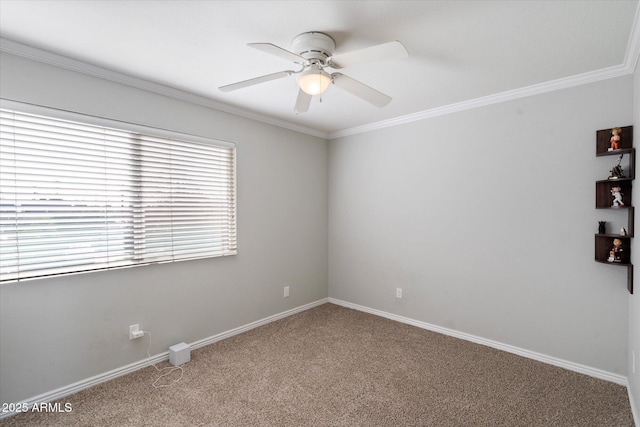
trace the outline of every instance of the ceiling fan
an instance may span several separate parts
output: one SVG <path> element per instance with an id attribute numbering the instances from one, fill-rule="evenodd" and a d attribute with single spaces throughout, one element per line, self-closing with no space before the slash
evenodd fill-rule
<path id="1" fill-rule="evenodd" d="M 392 98 L 383 93 L 339 72 L 328 73 L 325 68 L 339 69 L 371 61 L 399 59 L 408 57 L 408 53 L 405 47 L 398 41 L 393 41 L 346 53 L 334 55 L 335 42 L 329 35 L 319 32 L 306 32 L 294 37 L 292 44 L 292 52 L 270 43 L 248 43 L 249 46 L 292 62 L 301 66 L 299 70 L 286 70 L 219 87 L 219 91 L 227 92 L 293 75 L 298 75 L 298 83 L 299 89 L 294 111 L 295 114 L 307 112 L 313 95 L 320 95 L 332 84 L 378 107 L 382 107 L 388 104 Z"/>

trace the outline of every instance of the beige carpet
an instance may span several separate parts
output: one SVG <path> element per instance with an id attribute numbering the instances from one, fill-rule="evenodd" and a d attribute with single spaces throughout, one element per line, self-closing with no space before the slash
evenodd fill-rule
<path id="1" fill-rule="evenodd" d="M 493 349 L 330 304 L 326 304 L 194 351 L 181 381 L 169 388 L 155 389 L 152 385 L 158 374 L 152 366 L 60 400 L 72 405 L 72 412 L 52 414 L 22 414 L 0 421 L 1 426 L 403 426 L 595 426 L 612 427 L 633 426 L 627 392 L 624 387 Z"/>

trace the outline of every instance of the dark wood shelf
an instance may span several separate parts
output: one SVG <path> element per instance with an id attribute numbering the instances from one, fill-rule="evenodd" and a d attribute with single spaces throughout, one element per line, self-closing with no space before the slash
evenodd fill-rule
<path id="1" fill-rule="evenodd" d="M 610 265 L 617 266 L 628 267 L 634 265 L 630 263 L 616 262 L 611 262 L 607 261 L 595 260 L 597 262 Z"/>
<path id="2" fill-rule="evenodd" d="M 596 180 L 595 203 L 596 209 L 627 210 L 627 235 L 623 236 L 609 233 L 603 234 L 595 234 L 595 241 L 594 260 L 599 263 L 627 268 L 627 289 L 633 295 L 633 265 L 631 261 L 631 240 L 634 236 L 634 229 L 635 211 L 632 201 L 632 182 L 635 178 L 635 150 L 633 146 L 633 126 L 620 127 L 622 131 L 618 149 L 610 150 L 611 129 L 607 129 L 596 131 L 596 157 L 607 156 L 615 156 L 626 155 L 628 167 L 623 172 L 626 176 L 622 178 Z M 620 262 L 609 261 L 611 251 L 614 247 L 613 243 L 615 239 L 621 240 Z M 620 187 L 620 191 L 624 205 L 620 206 L 613 206 L 613 196 L 611 192 L 613 187 Z M 621 162 L 621 166 L 624 168 L 626 164 Z M 611 170 L 616 165 L 612 163 Z"/>
<path id="3" fill-rule="evenodd" d="M 596 153 L 596 157 L 607 156 L 611 156 L 625 154 L 629 154 L 635 150 L 634 148 L 627 148 L 623 149 L 614 149 L 616 150 L 598 152 Z"/>
<path id="4" fill-rule="evenodd" d="M 634 206 L 623 206 L 621 207 L 596 207 L 596 209 L 602 209 L 623 210 L 627 210 L 627 236 L 617 236 L 620 237 L 634 237 L 635 210 Z M 608 233 L 604 235 L 616 236 L 613 234 Z M 596 236 L 601 235 L 603 234 L 596 234 Z"/>
<path id="5" fill-rule="evenodd" d="M 608 156 L 623 156 L 621 163 L 621 165 L 625 165 L 626 169 L 624 171 L 625 177 L 621 178 L 609 179 L 609 178 L 597 181 L 597 182 L 614 181 L 612 182 L 627 180 L 635 180 L 635 148 L 628 148 L 626 149 L 621 149 L 610 151 L 603 152 L 596 154 L 597 157 Z M 609 173 L 616 164 L 612 162 L 610 166 Z M 626 154 L 626 162 L 623 160 Z"/>
<path id="6" fill-rule="evenodd" d="M 626 267 L 627 269 L 627 288 L 629 293 L 632 294 L 634 289 L 633 282 L 633 272 L 634 268 L 633 264 L 628 264 L 618 263 L 603 261 L 595 260 L 596 262 L 609 265 L 615 266 Z"/>
<path id="7" fill-rule="evenodd" d="M 626 179 L 622 180 L 612 180 L 598 181 L 595 183 L 596 187 L 596 208 L 601 208 L 624 209 L 633 205 L 631 195 L 632 197 L 632 180 Z M 622 196 L 623 206 L 613 206 L 613 197 L 611 191 L 615 187 L 620 187 Z"/>
<path id="8" fill-rule="evenodd" d="M 597 234 L 595 240 L 595 261 L 619 265 L 627 265 L 631 264 L 630 255 L 630 239 L 627 237 L 603 235 Z M 622 241 L 620 259 L 621 257 L 621 262 L 611 262 L 607 261 L 611 250 L 614 246 L 613 243 L 614 239 L 618 239 Z"/>
<path id="9" fill-rule="evenodd" d="M 628 182 L 630 183 L 635 178 L 630 178 L 626 177 L 628 178 L 607 179 L 601 180 L 596 181 L 596 183 L 623 183 Z"/>
<path id="10" fill-rule="evenodd" d="M 612 135 L 611 132 L 612 128 L 600 130 L 596 132 L 596 156 L 605 155 L 619 155 L 625 150 L 633 150 L 633 126 L 620 126 L 622 131 L 620 140 L 618 144 L 619 148 L 620 149 L 609 151 L 611 145 L 610 140 Z"/>

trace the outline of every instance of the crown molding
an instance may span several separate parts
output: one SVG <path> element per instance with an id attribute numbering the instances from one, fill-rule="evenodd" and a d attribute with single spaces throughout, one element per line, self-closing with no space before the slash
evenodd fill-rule
<path id="1" fill-rule="evenodd" d="M 634 73 L 627 65 L 622 65 L 555 80 L 473 99 L 430 109 L 411 114 L 331 133 L 328 139 L 333 139 L 372 131 L 431 118 L 513 100 L 573 87 L 622 76 Z"/>
<path id="2" fill-rule="evenodd" d="M 400 125 L 476 108 L 519 99 L 627 75 L 633 73 L 640 59 L 640 4 L 637 9 L 623 64 L 516 89 L 430 109 L 390 119 L 329 133 L 228 105 L 209 98 L 100 67 L 0 37 L 0 51 L 12 54 L 107 80 L 216 110 L 302 133 L 330 140 Z"/>
<path id="3" fill-rule="evenodd" d="M 623 64 L 603 69 L 567 77 L 482 97 L 431 109 L 411 114 L 335 132 L 328 134 L 330 140 L 352 135 L 363 133 L 458 112 L 554 91 L 614 78 L 626 75 L 633 74 L 640 59 L 640 3 L 637 9 Z"/>
<path id="4" fill-rule="evenodd" d="M 94 65 L 4 38 L 0 38 L 0 51 L 84 74 L 165 96 L 218 111 L 235 115 L 271 125 L 322 138 L 327 139 L 329 133 L 293 123 L 228 105 L 203 96 L 198 95 L 157 83 L 135 77 Z"/>
<path id="5" fill-rule="evenodd" d="M 636 68 L 638 63 L 640 60 L 640 2 L 637 7 L 634 22 L 629 40 L 625 57 L 625 61 L 624 65 L 633 72 Z"/>

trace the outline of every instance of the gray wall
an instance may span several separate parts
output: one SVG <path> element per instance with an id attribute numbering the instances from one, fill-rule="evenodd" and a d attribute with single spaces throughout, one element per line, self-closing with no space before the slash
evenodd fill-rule
<path id="1" fill-rule="evenodd" d="M 615 159 L 595 158 L 595 130 L 632 123 L 632 76 L 627 76 L 347 137 L 329 142 L 329 293 L 331 297 L 625 376 L 627 372 L 628 304 L 626 269 L 594 263 L 594 236 L 600 219 L 616 222 L 617 212 L 595 211 L 594 181 L 606 178 Z M 395 299 L 395 287 L 404 288 L 404 299 Z"/>
<path id="2" fill-rule="evenodd" d="M 138 323 L 153 334 L 152 355 L 167 351 L 168 347 L 181 341 L 194 342 L 299 306 L 327 297 L 327 141 L 259 123 L 3 53 L 0 59 L 0 93 L 2 97 L 158 127 L 237 143 L 238 233 L 238 256 L 191 261 L 0 285 L 0 402 L 17 402 L 146 358 L 147 340 L 128 341 L 128 325 Z M 291 287 L 291 297 L 283 299 L 284 285 Z"/>
<path id="3" fill-rule="evenodd" d="M 239 254 L 235 256 L 0 285 L 0 402 L 17 402 L 146 358 L 146 342 L 127 340 L 127 325 L 137 323 L 154 334 L 153 355 L 179 341 L 193 342 L 328 296 L 438 325 L 627 376 L 627 348 L 636 350 L 637 373 L 628 377 L 639 407 L 640 309 L 637 296 L 627 297 L 625 270 L 593 262 L 593 238 L 598 220 L 606 219 L 618 227 L 618 215 L 594 210 L 594 181 L 607 175 L 611 161 L 595 158 L 595 130 L 639 121 L 632 116 L 634 80 L 629 76 L 344 138 L 330 142 L 2 53 L 0 60 L 0 95 L 7 98 L 236 142 L 238 149 Z M 635 76 L 635 112 L 640 111 L 638 71 Z M 291 285 L 291 298 L 282 299 L 282 287 Z M 404 288 L 404 299 L 395 299 L 395 287 Z"/>
<path id="4" fill-rule="evenodd" d="M 633 399 L 632 404 L 635 409 L 636 418 L 640 417 L 640 281 L 635 280 L 635 284 L 634 295 L 629 295 L 629 337 L 628 348 L 629 352 L 628 361 L 628 377 L 629 387 Z M 633 115 L 634 135 L 635 139 L 634 144 L 636 147 L 640 146 L 640 60 L 636 66 L 634 77 L 633 99 L 634 99 Z M 632 240 L 632 262 L 635 266 L 635 278 L 639 277 L 640 273 L 640 255 L 638 252 L 640 248 L 638 241 L 640 237 L 640 233 L 636 232 L 637 237 Z M 634 204 L 638 205 L 637 201 L 640 194 L 638 179 L 636 179 L 636 183 L 633 189 L 633 196 Z M 635 354 L 635 373 L 633 365 L 632 350 Z M 640 177 L 639 172 L 635 173 Z"/>

